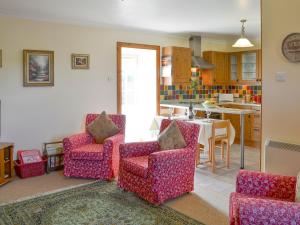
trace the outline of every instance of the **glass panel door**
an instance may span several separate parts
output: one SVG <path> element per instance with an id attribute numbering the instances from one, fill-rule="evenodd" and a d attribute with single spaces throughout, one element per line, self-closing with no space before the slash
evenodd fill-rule
<path id="1" fill-rule="evenodd" d="M 134 48 L 121 47 L 121 54 L 122 65 L 121 69 L 122 87 L 121 93 L 122 97 L 121 112 L 126 115 L 126 142 L 151 140 L 151 136 L 150 127 L 156 115 L 157 109 L 157 67 L 156 63 L 157 55 L 157 50 Z"/>
<path id="2" fill-rule="evenodd" d="M 255 81 L 257 76 L 257 67 L 256 63 L 257 61 L 257 57 L 256 52 L 251 52 L 249 53 L 243 53 L 242 56 L 242 79 L 245 80 L 251 81 Z"/>
<path id="3" fill-rule="evenodd" d="M 230 80 L 233 81 L 237 81 L 238 79 L 238 74 L 237 63 L 238 59 L 237 55 L 233 54 L 231 54 L 230 57 Z"/>

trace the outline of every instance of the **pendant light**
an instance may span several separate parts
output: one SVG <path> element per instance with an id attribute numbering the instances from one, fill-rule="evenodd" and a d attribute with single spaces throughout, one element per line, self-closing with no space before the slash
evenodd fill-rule
<path id="1" fill-rule="evenodd" d="M 244 25 L 247 20 L 246 19 L 242 19 L 240 22 L 242 23 L 241 33 L 241 37 L 232 45 L 232 47 L 241 48 L 246 48 L 255 46 L 245 37 L 245 25 Z"/>

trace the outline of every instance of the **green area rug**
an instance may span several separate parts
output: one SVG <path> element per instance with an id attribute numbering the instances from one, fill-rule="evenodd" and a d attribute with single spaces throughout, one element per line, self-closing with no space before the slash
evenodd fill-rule
<path id="1" fill-rule="evenodd" d="M 117 188 L 115 183 L 99 182 L 93 183 L 63 191 L 58 192 L 18 202 L 0 206 L 0 224 L 3 225 L 130 225 L 203 225 L 203 224 L 185 216 L 170 208 L 165 206 L 154 206 L 137 197 L 131 193 L 122 191 Z"/>

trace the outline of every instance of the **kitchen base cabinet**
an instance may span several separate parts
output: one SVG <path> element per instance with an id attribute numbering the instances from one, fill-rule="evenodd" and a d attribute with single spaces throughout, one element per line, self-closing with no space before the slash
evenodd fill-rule
<path id="1" fill-rule="evenodd" d="M 260 148 L 261 142 L 261 112 L 260 107 L 247 106 L 239 105 L 231 105 L 230 104 L 223 106 L 226 107 L 230 108 L 249 109 L 256 110 L 256 114 L 246 115 L 245 118 L 245 127 L 244 136 L 245 146 Z M 228 114 L 224 114 L 224 119 L 229 119 L 235 129 L 236 134 L 234 143 L 236 144 L 240 144 L 240 116 L 238 115 Z"/>

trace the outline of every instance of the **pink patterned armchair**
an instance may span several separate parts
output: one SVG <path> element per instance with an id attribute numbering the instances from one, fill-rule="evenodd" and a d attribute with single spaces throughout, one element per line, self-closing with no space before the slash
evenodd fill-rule
<path id="1" fill-rule="evenodd" d="M 199 125 L 194 124 L 181 121 L 177 121 L 177 124 L 186 142 L 187 146 L 181 149 L 167 150 L 161 151 L 157 141 L 136 143 L 129 143 L 120 145 L 120 167 L 118 183 L 119 187 L 128 191 L 134 192 L 144 199 L 154 204 L 162 204 L 165 200 L 177 197 L 185 193 L 193 191 L 194 185 L 195 155 L 197 144 L 199 129 Z M 161 126 L 160 133 L 170 124 L 171 120 L 163 120 Z"/>
<path id="2" fill-rule="evenodd" d="M 96 144 L 93 137 L 86 131 L 85 133 L 78 134 L 68 137 L 63 140 L 64 152 L 64 175 L 68 177 L 75 177 L 90 178 L 110 180 L 118 175 L 119 161 L 119 144 L 124 143 L 125 129 L 125 115 L 108 115 L 120 130 L 118 134 L 113 136 L 106 139 L 103 144 Z M 86 126 L 94 120 L 99 114 L 88 114 L 86 117 Z"/>
<path id="3" fill-rule="evenodd" d="M 230 197 L 230 207 L 229 211 L 230 221 L 230 225 L 300 225 L 300 203 L 295 202 L 296 177 L 274 175 L 265 173 L 250 171 L 245 171 L 241 170 L 238 175 L 237 180 L 236 192 L 232 193 Z"/>

